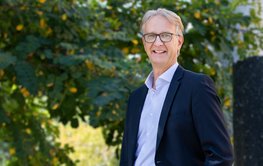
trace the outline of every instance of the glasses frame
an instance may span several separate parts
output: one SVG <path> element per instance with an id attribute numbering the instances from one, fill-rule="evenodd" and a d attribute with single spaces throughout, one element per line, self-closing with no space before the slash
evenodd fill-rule
<path id="1" fill-rule="evenodd" d="M 170 42 L 172 40 L 172 36 L 174 35 L 177 36 L 181 36 L 178 34 L 176 34 L 168 32 L 163 32 L 158 34 L 154 33 L 147 33 L 142 35 L 145 41 L 145 42 L 150 43 L 154 43 L 156 40 L 158 36 L 160 40 L 164 43 Z M 168 41 L 163 41 L 161 37 L 162 34 L 167 34 L 171 35 L 171 39 Z M 155 35 L 157 36 L 155 37 L 154 41 L 151 42 L 147 41 L 145 36 L 150 35 L 150 34 Z"/>

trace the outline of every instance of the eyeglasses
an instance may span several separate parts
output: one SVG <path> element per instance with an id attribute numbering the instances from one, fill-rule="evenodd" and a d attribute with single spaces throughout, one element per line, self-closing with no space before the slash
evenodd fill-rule
<path id="1" fill-rule="evenodd" d="M 179 34 L 175 34 L 167 32 L 165 32 L 158 34 L 152 33 L 144 34 L 143 36 L 144 40 L 148 43 L 154 43 L 157 37 L 158 35 L 160 39 L 162 42 L 169 42 L 173 39 L 172 38 L 173 35 L 180 36 Z"/>

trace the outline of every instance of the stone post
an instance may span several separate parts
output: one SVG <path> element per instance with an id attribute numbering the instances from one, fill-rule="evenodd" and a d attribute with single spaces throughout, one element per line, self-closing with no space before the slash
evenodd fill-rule
<path id="1" fill-rule="evenodd" d="M 234 139 L 235 161 L 235 166 L 263 166 L 263 56 L 256 56 L 255 57 L 251 57 L 243 61 L 238 62 L 234 65 L 233 72 L 233 85 L 234 107 L 234 118 L 233 122 L 234 130 Z"/>

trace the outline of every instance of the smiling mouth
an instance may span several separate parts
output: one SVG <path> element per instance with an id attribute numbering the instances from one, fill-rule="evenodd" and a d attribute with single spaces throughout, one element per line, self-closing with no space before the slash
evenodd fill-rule
<path id="1" fill-rule="evenodd" d="M 158 54 L 162 54 L 168 52 L 166 51 L 158 50 L 154 50 L 151 52 Z"/>

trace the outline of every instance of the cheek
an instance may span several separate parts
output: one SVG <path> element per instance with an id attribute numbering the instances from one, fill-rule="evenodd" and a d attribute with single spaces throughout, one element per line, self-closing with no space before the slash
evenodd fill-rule
<path id="1" fill-rule="evenodd" d="M 177 51 L 179 48 L 179 43 L 176 41 L 175 40 L 172 44 L 171 42 L 169 46 L 170 50 Z"/>
<path id="2" fill-rule="evenodd" d="M 166 45 L 167 48 L 169 52 L 174 52 L 177 48 L 176 47 L 176 43 L 174 41 L 173 43 L 169 43 L 169 45 Z"/>
<path id="3" fill-rule="evenodd" d="M 144 48 L 146 52 L 150 52 L 150 50 L 151 46 L 149 44 L 145 44 L 144 42 Z"/>

